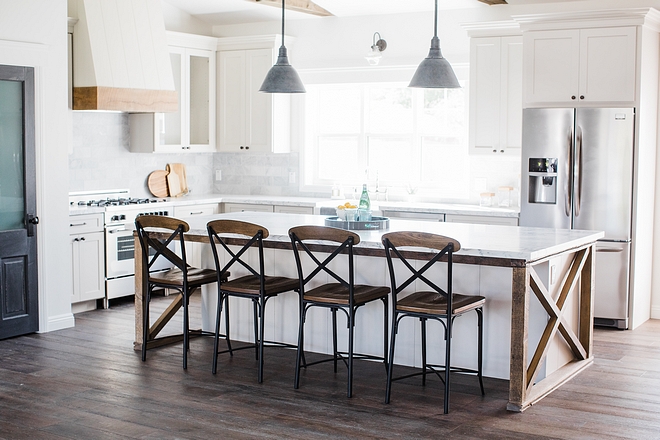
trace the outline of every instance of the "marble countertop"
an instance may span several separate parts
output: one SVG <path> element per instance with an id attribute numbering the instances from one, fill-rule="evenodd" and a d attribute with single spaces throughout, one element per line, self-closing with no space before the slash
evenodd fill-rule
<path id="1" fill-rule="evenodd" d="M 457 254 L 469 256 L 523 260 L 529 262 L 537 260 L 596 241 L 604 236 L 603 231 L 593 231 L 490 225 L 431 222 L 391 219 L 389 229 L 376 231 L 353 231 L 360 235 L 361 242 L 356 246 L 370 248 L 382 248 L 381 237 L 384 233 L 396 231 L 424 231 L 452 237 L 461 243 L 461 249 Z M 313 215 L 249 212 L 240 212 L 197 217 L 189 221 L 191 228 L 190 234 L 206 236 L 206 223 L 211 220 L 220 218 L 247 221 L 262 225 L 268 229 L 270 234 L 267 240 L 289 242 L 288 229 L 293 226 L 302 225 L 324 225 L 325 217 Z"/>
<path id="2" fill-rule="evenodd" d="M 325 207 L 335 207 L 349 199 L 329 199 L 298 197 L 256 195 L 231 195 L 209 194 L 207 195 L 188 195 L 181 197 L 168 199 L 178 205 L 183 205 L 209 203 L 236 203 L 293 206 L 318 208 Z M 372 201 L 372 210 L 380 211 L 384 210 L 409 212 L 438 213 L 468 215 L 482 215 L 502 217 L 518 217 L 519 210 L 495 207 L 482 207 L 475 205 L 441 203 Z"/>
<path id="3" fill-rule="evenodd" d="M 217 203 L 230 203 L 305 207 L 314 208 L 317 214 L 322 207 L 329 207 L 333 208 L 349 199 L 312 198 L 302 197 L 255 195 L 238 195 L 206 194 L 194 195 L 191 194 L 174 198 L 167 198 L 168 202 L 175 206 L 182 206 Z M 510 209 L 495 207 L 482 207 L 475 205 L 440 203 L 412 202 L 396 202 L 372 201 L 372 211 L 381 211 L 385 210 L 402 212 L 474 215 L 517 218 L 519 214 L 518 209 Z M 105 208 L 73 206 L 69 211 L 69 215 L 78 215 L 98 213 L 103 213 Z"/>

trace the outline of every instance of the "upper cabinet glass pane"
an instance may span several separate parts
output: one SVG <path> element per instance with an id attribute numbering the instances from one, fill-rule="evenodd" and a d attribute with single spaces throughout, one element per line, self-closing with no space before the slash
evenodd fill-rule
<path id="1" fill-rule="evenodd" d="M 23 93 L 22 82 L 16 81 L 0 80 L 0 230 L 24 229 L 25 212 L 24 173 Z"/>
<path id="2" fill-rule="evenodd" d="M 160 127 L 160 145 L 182 145 L 182 135 L 181 131 L 182 123 L 182 115 L 181 110 L 184 103 L 181 102 L 182 74 L 182 54 L 178 53 L 170 53 L 171 62 L 175 88 L 178 94 L 178 110 L 175 112 L 164 113 L 162 117 L 162 127 Z"/>
<path id="3" fill-rule="evenodd" d="M 209 57 L 190 56 L 190 113 L 189 117 L 190 137 L 190 143 L 194 145 L 206 145 L 210 142 L 209 138 L 210 108 L 209 100 L 210 94 L 209 61 Z"/>

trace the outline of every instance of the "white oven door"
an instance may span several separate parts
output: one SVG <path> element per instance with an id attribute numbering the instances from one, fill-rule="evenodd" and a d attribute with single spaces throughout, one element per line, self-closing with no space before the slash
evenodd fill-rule
<path id="1" fill-rule="evenodd" d="M 110 225 L 106 226 L 106 278 L 112 278 L 128 276 L 134 274 L 135 265 L 134 258 L 134 229 L 132 224 L 124 224 L 122 225 Z M 173 265 L 163 258 L 160 258 L 152 267 L 152 271 L 157 271 L 171 268 Z"/>

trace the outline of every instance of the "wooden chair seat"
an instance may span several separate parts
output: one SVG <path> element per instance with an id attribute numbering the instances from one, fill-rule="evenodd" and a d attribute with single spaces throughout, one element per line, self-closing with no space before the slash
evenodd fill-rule
<path id="1" fill-rule="evenodd" d="M 229 292 L 258 296 L 260 295 L 260 280 L 258 276 L 248 275 L 222 283 L 222 290 Z M 266 296 L 273 296 L 288 291 L 297 289 L 299 286 L 298 280 L 289 278 L 274 276 L 265 276 L 265 282 L 264 284 Z"/>
<path id="2" fill-rule="evenodd" d="M 447 299 L 437 292 L 431 291 L 419 291 L 411 294 L 397 301 L 397 310 L 415 313 L 439 315 L 445 315 L 447 311 Z M 452 303 L 453 315 L 460 314 L 483 306 L 485 302 L 485 297 L 481 296 L 460 294 L 454 293 Z"/>
<path id="3" fill-rule="evenodd" d="M 345 306 L 349 306 L 349 289 L 338 283 L 330 283 L 312 289 L 304 293 L 304 301 L 340 305 Z M 364 285 L 354 285 L 354 306 L 361 305 L 389 294 L 390 290 L 388 287 Z"/>
<path id="4" fill-rule="evenodd" d="M 183 274 L 181 270 L 177 268 L 164 272 L 158 272 L 150 274 L 149 279 L 150 282 L 163 286 L 169 285 L 173 287 L 180 287 L 183 283 Z M 188 284 L 190 287 L 199 286 L 210 283 L 216 282 L 217 274 L 215 270 L 209 269 L 202 269 L 190 267 L 187 272 Z M 225 277 L 229 275 L 225 273 Z"/>

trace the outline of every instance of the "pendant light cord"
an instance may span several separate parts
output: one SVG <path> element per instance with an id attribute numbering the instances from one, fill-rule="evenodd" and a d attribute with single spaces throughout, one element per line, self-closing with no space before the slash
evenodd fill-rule
<path id="1" fill-rule="evenodd" d="M 284 31 L 285 23 L 285 0 L 282 0 L 282 47 L 284 47 L 284 35 L 285 29 Z M 437 0 L 436 1 L 436 8 L 437 6 Z"/>
<path id="2" fill-rule="evenodd" d="M 438 4 L 438 0 L 435 0 L 435 7 L 434 26 L 434 36 L 437 37 L 437 28 Z M 284 0 L 283 1 L 284 3 Z"/>

